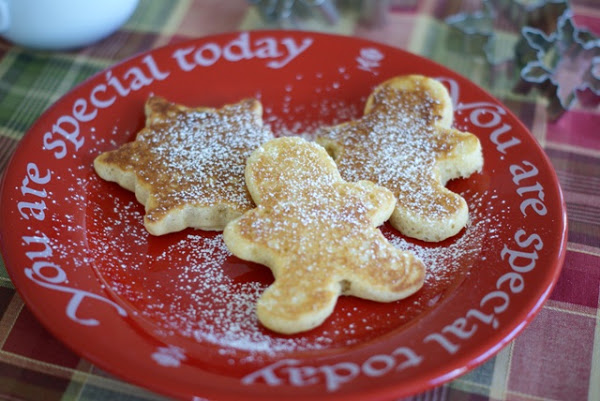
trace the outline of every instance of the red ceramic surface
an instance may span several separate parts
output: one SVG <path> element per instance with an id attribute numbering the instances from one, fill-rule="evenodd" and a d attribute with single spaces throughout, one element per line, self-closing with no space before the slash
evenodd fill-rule
<path id="1" fill-rule="evenodd" d="M 5 173 L 2 189 L 1 232 L 3 256 L 12 279 L 27 304 L 49 330 L 85 358 L 127 380 L 165 394 L 186 399 L 312 399 L 385 399 L 404 396 L 441 384 L 479 365 L 515 337 L 536 314 L 557 280 L 565 253 L 566 223 L 564 203 L 555 173 L 535 139 L 506 108 L 466 79 L 434 63 L 403 51 L 363 40 L 303 32 L 271 32 L 230 33 L 169 46 L 132 58 L 84 82 L 49 109 L 24 137 Z M 455 127 L 477 134 L 484 150 L 485 166 L 481 173 L 448 184 L 465 197 L 470 206 L 470 225 L 455 237 L 441 243 L 427 244 L 406 238 L 387 225 L 381 229 L 396 246 L 416 252 L 429 267 L 426 284 L 417 294 L 403 301 L 383 304 L 342 296 L 332 316 L 322 326 L 301 335 L 281 336 L 261 327 L 254 316 L 253 303 L 272 279 L 269 268 L 244 262 L 228 254 L 220 233 L 189 230 L 160 237 L 149 236 L 142 226 L 143 207 L 137 203 L 133 194 L 98 178 L 91 167 L 95 155 L 131 140 L 144 123 L 143 104 L 151 93 L 190 106 L 218 106 L 255 96 L 264 104 L 264 119 L 278 135 L 311 134 L 320 124 L 332 124 L 360 116 L 365 100 L 373 86 L 394 75 L 417 73 L 439 78 L 448 88 L 455 104 Z"/>

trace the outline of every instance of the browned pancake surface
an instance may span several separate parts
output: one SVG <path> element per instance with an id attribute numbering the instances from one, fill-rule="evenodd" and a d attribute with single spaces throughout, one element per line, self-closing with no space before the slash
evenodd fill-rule
<path id="1" fill-rule="evenodd" d="M 391 218 L 391 224 L 406 235 L 428 241 L 439 241 L 455 234 L 467 224 L 468 208 L 464 199 L 459 195 L 448 190 L 445 185 L 449 179 L 468 176 L 482 168 L 483 160 L 479 140 L 474 135 L 451 128 L 452 120 L 452 105 L 445 87 L 434 79 L 416 75 L 410 75 L 393 78 L 376 87 L 368 98 L 363 118 L 323 129 L 319 134 L 317 142 L 326 147 L 335 160 L 343 178 L 350 181 L 371 180 L 391 190 L 398 199 L 395 211 Z"/>
<path id="2" fill-rule="evenodd" d="M 254 149 L 265 141 L 272 138 L 271 132 L 262 125 L 262 107 L 258 101 L 249 99 L 217 109 L 209 108 L 190 108 L 169 102 L 159 97 L 150 97 L 146 104 L 146 125 L 137 135 L 135 140 L 115 150 L 104 153 L 96 158 L 94 166 L 99 175 L 106 180 L 117 182 L 124 187 L 135 192 L 137 199 L 147 207 L 144 223 L 149 232 L 158 235 L 191 227 L 209 230 L 222 230 L 227 222 L 254 206 L 244 182 L 244 167 L 247 158 Z"/>
<path id="3" fill-rule="evenodd" d="M 246 167 L 246 181 L 257 207 L 227 225 L 224 234 L 226 245 L 236 256 L 270 266 L 276 280 L 258 300 L 257 309 L 258 318 L 266 326 L 281 333 L 293 333 L 308 330 L 321 324 L 331 313 L 340 294 L 349 294 L 372 300 L 387 302 L 407 297 L 419 289 L 423 284 L 424 270 L 422 263 L 411 254 L 394 248 L 376 227 L 388 219 L 394 208 L 394 196 L 390 191 L 367 181 L 352 183 L 342 180 L 333 161 L 322 147 L 299 138 L 279 138 L 266 143 L 252 154 Z"/>

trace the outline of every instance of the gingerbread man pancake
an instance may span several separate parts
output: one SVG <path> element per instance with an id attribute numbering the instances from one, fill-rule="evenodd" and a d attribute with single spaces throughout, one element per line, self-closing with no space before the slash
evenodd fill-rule
<path id="1" fill-rule="evenodd" d="M 94 162 L 94 167 L 99 176 L 106 180 L 117 182 L 123 187 L 135 193 L 136 197 L 145 207 L 144 225 L 151 234 L 160 235 L 181 230 L 188 227 L 210 230 L 222 230 L 226 224 L 254 206 L 244 183 L 244 171 L 246 159 L 257 146 L 273 137 L 270 131 L 262 125 L 262 106 L 257 100 L 249 99 L 217 109 L 209 108 L 190 108 L 169 102 L 159 97 L 150 97 L 145 104 L 146 125 L 137 135 L 135 140 L 116 149 L 99 155 Z"/>
<path id="2" fill-rule="evenodd" d="M 273 331 L 288 334 L 309 330 L 321 324 L 332 312 L 339 296 L 345 294 L 382 302 L 388 302 L 404 298 L 416 292 L 423 284 L 425 273 L 424 265 L 409 252 L 398 250 L 388 242 L 377 227 L 387 220 L 394 210 L 395 198 L 389 190 L 367 181 L 348 183 L 341 178 L 333 160 L 321 146 L 297 137 L 285 137 L 269 141 L 253 152 L 248 160 L 245 173 L 247 186 L 257 207 L 247 212 L 227 225 L 224 231 L 225 242 L 232 253 L 241 258 L 266 265 L 272 270 L 275 280 L 256 303 L 258 320 Z"/>
<path id="3" fill-rule="evenodd" d="M 393 226 L 405 235 L 427 241 L 441 241 L 458 233 L 468 223 L 468 207 L 463 197 L 449 190 L 445 186 L 448 180 L 468 176 L 482 168 L 483 158 L 480 143 L 475 135 L 452 128 L 453 110 L 450 97 L 445 87 L 436 80 L 418 75 L 407 75 L 393 78 L 377 86 L 368 98 L 362 118 L 331 127 L 323 128 L 318 134 L 317 142 L 325 147 L 334 159 L 343 178 L 349 181 L 370 180 L 391 190 L 398 200 L 390 221 Z"/>

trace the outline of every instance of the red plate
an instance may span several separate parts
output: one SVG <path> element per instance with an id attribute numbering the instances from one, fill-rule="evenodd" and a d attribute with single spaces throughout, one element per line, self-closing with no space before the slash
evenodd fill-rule
<path id="1" fill-rule="evenodd" d="M 530 322 L 556 283 L 565 254 L 566 230 L 565 206 L 554 170 L 533 137 L 507 109 L 468 80 L 432 62 L 400 50 L 364 40 L 302 32 L 270 32 L 266 31 L 215 36 L 166 47 L 135 57 L 91 78 L 60 100 L 40 118 L 23 139 L 6 172 L 3 183 L 1 217 L 2 252 L 11 278 L 29 307 L 51 332 L 85 358 L 129 381 L 175 397 L 229 399 L 344 399 L 401 397 L 431 388 L 470 370 L 497 352 Z M 321 124 L 331 124 L 360 116 L 366 98 L 373 86 L 394 75 L 417 73 L 438 78 L 447 85 L 455 104 L 455 125 L 480 137 L 486 162 L 482 173 L 449 184 L 470 203 L 470 225 L 455 237 L 438 244 L 427 244 L 404 238 L 386 225 L 383 233 L 398 247 L 412 249 L 430 266 L 425 286 L 414 297 L 387 305 L 348 297 L 340 298 L 333 315 L 320 327 L 304 334 L 282 337 L 259 326 L 253 312 L 254 301 L 272 280 L 269 268 L 241 261 L 227 253 L 220 233 L 189 230 L 156 238 L 148 235 L 142 225 L 143 210 L 131 193 L 98 178 L 91 167 L 95 155 L 131 140 L 144 123 L 143 104 L 151 93 L 191 106 L 218 106 L 255 96 L 264 104 L 264 118 L 278 135 L 310 134 Z"/>

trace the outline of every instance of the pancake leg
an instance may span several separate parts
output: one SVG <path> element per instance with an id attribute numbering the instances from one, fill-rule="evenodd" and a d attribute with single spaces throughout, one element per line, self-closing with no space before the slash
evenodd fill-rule
<path id="1" fill-rule="evenodd" d="M 341 291 L 340 283 L 330 280 L 325 281 L 312 279 L 308 270 L 290 268 L 296 271 L 291 272 L 287 266 L 285 274 L 281 274 L 281 278 L 276 278 L 275 282 L 263 293 L 257 304 L 257 315 L 262 324 L 275 331 L 287 334 L 309 330 L 318 326 L 332 313 Z"/>

